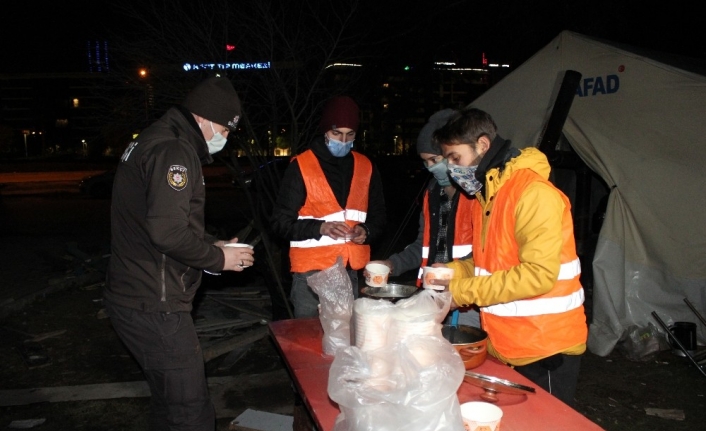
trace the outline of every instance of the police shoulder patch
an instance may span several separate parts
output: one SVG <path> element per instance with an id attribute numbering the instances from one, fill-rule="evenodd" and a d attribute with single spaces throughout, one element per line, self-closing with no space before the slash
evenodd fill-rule
<path id="1" fill-rule="evenodd" d="M 167 175 L 167 179 L 169 186 L 175 190 L 180 191 L 184 189 L 188 183 L 187 168 L 183 166 L 179 165 L 173 165 L 169 167 Z"/>

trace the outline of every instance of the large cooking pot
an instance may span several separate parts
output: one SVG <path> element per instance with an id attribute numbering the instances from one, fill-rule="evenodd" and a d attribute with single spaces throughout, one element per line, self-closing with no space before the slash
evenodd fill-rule
<path id="1" fill-rule="evenodd" d="M 447 340 L 455 347 L 462 359 L 466 370 L 480 366 L 485 361 L 487 353 L 487 333 L 483 330 L 476 327 L 465 325 L 460 325 L 454 326 L 445 324 L 442 328 L 442 336 Z"/>
<path id="2" fill-rule="evenodd" d="M 392 283 L 388 283 L 387 285 L 379 287 L 367 286 L 360 289 L 360 295 L 374 299 L 382 299 L 387 300 L 393 303 L 401 299 L 408 298 L 422 290 L 413 285 L 405 285 Z"/>

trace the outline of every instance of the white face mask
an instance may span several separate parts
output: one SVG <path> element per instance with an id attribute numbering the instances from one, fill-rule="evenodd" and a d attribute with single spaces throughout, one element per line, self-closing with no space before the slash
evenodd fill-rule
<path id="1" fill-rule="evenodd" d="M 213 154 L 218 152 L 223 149 L 227 142 L 227 138 L 223 136 L 220 132 L 216 132 L 213 127 L 213 123 L 211 121 L 209 122 L 213 133 L 213 137 L 206 141 L 209 150 L 209 154 Z M 201 127 L 201 123 L 199 126 Z"/>

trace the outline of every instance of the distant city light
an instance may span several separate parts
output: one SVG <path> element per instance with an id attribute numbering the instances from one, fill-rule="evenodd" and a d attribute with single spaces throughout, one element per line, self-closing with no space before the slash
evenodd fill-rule
<path id="1" fill-rule="evenodd" d="M 109 71 L 108 42 L 106 41 L 87 41 L 87 54 L 89 70 L 91 72 L 105 72 Z"/>
<path id="2" fill-rule="evenodd" d="M 434 70 L 456 71 L 466 71 L 483 72 L 487 72 L 487 70 L 486 69 L 478 68 L 442 68 L 444 69 L 438 68 L 434 68 Z"/>
<path id="3" fill-rule="evenodd" d="M 453 66 L 457 64 L 454 62 L 435 62 L 436 65 L 442 65 Z"/>
<path id="4" fill-rule="evenodd" d="M 228 51 L 232 51 L 236 49 L 236 45 L 234 45 L 226 44 L 226 50 Z"/>
<path id="5" fill-rule="evenodd" d="M 409 71 L 411 68 L 410 66 L 405 66 L 404 69 L 405 71 Z"/>
<path id="6" fill-rule="evenodd" d="M 271 62 L 262 62 L 260 63 L 204 63 L 198 64 L 186 63 L 183 65 L 183 69 L 188 72 L 189 71 L 214 70 L 220 69 L 225 70 L 234 70 L 257 69 L 267 69 L 271 68 Z"/>
<path id="7" fill-rule="evenodd" d="M 362 65 L 361 64 L 343 63 L 333 63 L 331 64 L 326 66 L 325 69 L 327 69 L 333 67 L 362 67 Z"/>

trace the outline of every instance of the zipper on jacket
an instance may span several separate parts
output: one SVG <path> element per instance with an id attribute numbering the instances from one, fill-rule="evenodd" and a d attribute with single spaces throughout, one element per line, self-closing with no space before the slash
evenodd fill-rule
<path id="1" fill-rule="evenodd" d="M 161 276 L 161 300 L 162 302 L 166 302 L 166 273 L 165 275 L 166 267 L 166 255 L 162 253 L 161 272 L 160 270 Z"/>
<path id="2" fill-rule="evenodd" d="M 186 268 L 188 269 L 183 273 L 181 274 L 180 279 L 182 286 L 182 292 L 184 293 L 186 292 L 185 277 L 188 272 L 190 268 Z"/>

